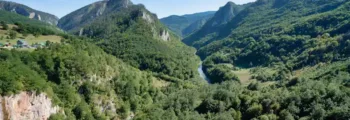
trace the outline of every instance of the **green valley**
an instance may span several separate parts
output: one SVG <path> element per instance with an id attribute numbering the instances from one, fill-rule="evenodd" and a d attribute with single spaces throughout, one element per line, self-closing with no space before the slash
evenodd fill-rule
<path id="1" fill-rule="evenodd" d="M 17 40 L 25 40 L 29 44 L 46 42 L 44 46 L 29 50 L 18 48 L 9 49 L 0 47 L 0 102 L 2 106 L 0 110 L 0 119 L 9 120 L 15 119 L 84 120 L 273 120 L 350 120 L 350 35 L 349 30 L 350 2 L 345 0 L 259 0 L 250 3 L 240 4 L 228 2 L 216 12 L 206 12 L 177 16 L 173 15 L 159 20 L 157 15 L 149 11 L 147 6 L 127 0 L 106 0 L 92 3 L 62 17 L 58 22 L 57 26 L 38 19 L 34 19 L 10 10 L 0 10 L 0 43 L 18 44 Z M 0 2 L 0 6 L 19 6 L 15 4 L 7 5 Z M 35 10 L 30 7 L 24 10 Z"/>

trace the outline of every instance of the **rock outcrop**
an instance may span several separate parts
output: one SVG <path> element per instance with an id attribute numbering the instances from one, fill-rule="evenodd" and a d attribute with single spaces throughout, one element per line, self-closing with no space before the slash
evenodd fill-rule
<path id="1" fill-rule="evenodd" d="M 0 110 L 0 119 L 3 120 L 47 120 L 50 116 L 51 115 L 57 113 L 59 109 L 56 105 L 54 108 L 50 98 L 46 95 L 42 93 L 43 94 L 39 94 L 28 92 L 22 92 L 19 94 L 9 96 L 1 97 L 0 96 L 0 101 L 1 105 Z"/>
<path id="2" fill-rule="evenodd" d="M 25 16 L 31 19 L 35 19 L 40 21 L 45 22 L 52 25 L 57 25 L 58 21 L 59 18 L 54 15 L 40 11 L 36 10 L 24 5 L 18 3 L 6 1 L 2 1 L 0 0 L 0 10 L 3 10 L 15 13 L 20 15 Z"/>
<path id="3" fill-rule="evenodd" d="M 168 31 L 166 30 L 161 30 L 160 34 L 160 38 L 164 41 L 169 41 L 170 39 L 170 35 Z"/>
<path id="4" fill-rule="evenodd" d="M 149 23 L 153 23 L 154 21 L 152 17 L 153 16 L 147 13 L 148 12 L 143 11 L 142 14 L 142 18 L 148 22 Z"/>
<path id="5" fill-rule="evenodd" d="M 87 24 L 88 24 L 101 16 L 106 15 L 106 14 L 116 12 L 124 8 L 128 8 L 134 4 L 129 0 L 102 0 L 104 1 L 99 1 L 86 6 L 71 13 L 61 18 L 58 22 L 58 27 L 59 27 L 64 30 L 69 31 L 77 31 Z"/>

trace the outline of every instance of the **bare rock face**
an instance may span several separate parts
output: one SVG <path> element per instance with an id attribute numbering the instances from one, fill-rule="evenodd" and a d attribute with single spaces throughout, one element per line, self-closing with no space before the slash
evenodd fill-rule
<path id="1" fill-rule="evenodd" d="M 3 120 L 47 120 L 50 116 L 51 115 L 57 113 L 59 109 L 58 106 L 54 107 L 52 105 L 51 99 L 48 98 L 47 95 L 43 94 L 37 94 L 29 92 L 21 92 L 20 94 L 2 97 L 0 97 L 0 101 L 1 105 L 0 110 L 0 119 Z"/>
<path id="2" fill-rule="evenodd" d="M 51 14 L 36 10 L 24 5 L 17 3 L 8 1 L 0 0 L 0 9 L 3 10 L 11 12 L 27 17 L 31 19 L 35 19 L 40 21 L 45 22 L 52 25 L 57 25 L 59 18 Z"/>
<path id="3" fill-rule="evenodd" d="M 164 41 L 169 41 L 170 39 L 170 35 L 168 31 L 166 30 L 162 30 L 160 33 L 160 38 Z"/>
<path id="4" fill-rule="evenodd" d="M 150 16 L 147 12 L 143 11 L 142 16 L 142 18 L 148 22 L 149 23 L 153 23 L 154 21 L 151 15 Z"/>

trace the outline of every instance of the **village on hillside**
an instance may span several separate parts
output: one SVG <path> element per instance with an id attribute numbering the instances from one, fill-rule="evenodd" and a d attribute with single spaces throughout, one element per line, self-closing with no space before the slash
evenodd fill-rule
<path id="1" fill-rule="evenodd" d="M 31 30 L 30 27 L 19 23 L 15 24 L 6 24 L 5 22 L 1 21 L 0 22 L 0 48 L 7 49 L 14 49 L 29 50 L 33 50 L 39 48 L 43 48 L 47 47 L 50 43 L 60 43 L 62 38 L 62 37 L 57 35 L 51 34 L 43 34 L 42 31 L 38 30 L 35 32 L 27 32 Z"/>
<path id="2" fill-rule="evenodd" d="M 27 48 L 31 49 L 42 48 L 46 47 L 49 42 L 50 41 L 40 42 L 34 43 L 30 45 L 26 40 L 17 40 L 16 44 L 13 44 L 9 42 L 4 43 L 0 43 L 0 48 L 12 49 L 17 48 L 25 48 L 29 49 Z"/>

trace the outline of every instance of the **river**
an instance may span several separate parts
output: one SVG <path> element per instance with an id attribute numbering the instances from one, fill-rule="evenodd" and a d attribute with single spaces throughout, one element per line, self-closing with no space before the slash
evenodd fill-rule
<path id="1" fill-rule="evenodd" d="M 210 79 L 207 77 L 203 70 L 203 66 L 201 61 L 200 67 L 199 65 L 198 71 L 200 75 L 200 77 L 207 81 L 209 83 L 211 83 Z"/>

